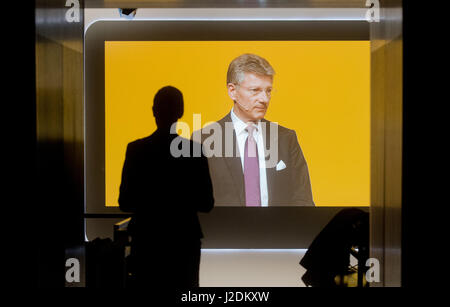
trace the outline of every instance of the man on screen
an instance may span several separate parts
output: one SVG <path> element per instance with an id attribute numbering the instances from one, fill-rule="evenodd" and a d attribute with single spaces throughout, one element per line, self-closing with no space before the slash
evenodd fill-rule
<path id="1" fill-rule="evenodd" d="M 294 131 L 264 119 L 271 98 L 274 70 L 267 60 L 254 54 L 243 54 L 232 61 L 229 66 L 227 74 L 227 87 L 229 96 L 233 102 L 233 106 L 230 112 L 223 118 L 199 131 L 194 132 L 193 140 L 203 143 L 205 154 L 208 158 L 209 168 L 213 185 L 215 206 L 240 206 L 255 207 L 278 206 L 314 206 L 308 169 L 306 162 Z M 215 135 L 217 140 L 217 132 L 221 137 L 221 142 L 209 142 L 210 136 Z"/>

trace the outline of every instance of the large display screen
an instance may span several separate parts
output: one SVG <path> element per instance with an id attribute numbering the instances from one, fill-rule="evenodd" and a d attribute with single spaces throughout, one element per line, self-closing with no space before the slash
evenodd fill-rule
<path id="1" fill-rule="evenodd" d="M 193 132 L 221 119 L 231 111 L 233 103 L 228 94 L 226 80 L 228 66 L 233 59 L 245 53 L 256 54 L 266 59 L 274 69 L 273 88 L 265 119 L 294 131 L 308 168 L 311 188 L 315 206 L 370 206 L 370 42 L 365 40 L 239 41 L 222 41 L 104 41 L 105 76 L 104 135 L 105 206 L 110 207 L 118 206 L 119 190 L 127 143 L 148 136 L 156 130 L 156 123 L 152 112 L 153 98 L 160 88 L 170 85 L 180 90 L 184 99 L 184 114 L 178 125 L 178 134 L 189 139 Z"/>

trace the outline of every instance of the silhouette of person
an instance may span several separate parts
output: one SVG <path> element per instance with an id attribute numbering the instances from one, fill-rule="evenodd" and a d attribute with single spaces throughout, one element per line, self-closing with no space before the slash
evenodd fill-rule
<path id="1" fill-rule="evenodd" d="M 206 157 L 193 155 L 194 142 L 170 133 L 170 128 L 184 113 L 183 94 L 175 87 L 167 86 L 160 89 L 154 97 L 153 113 L 157 124 L 157 130 L 149 136 L 129 143 L 127 147 L 120 188 L 119 205 L 122 211 L 134 213 L 129 229 L 132 236 L 131 251 L 132 263 L 135 268 L 135 286 L 140 287 L 152 287 L 174 289 L 198 287 L 201 239 L 203 235 L 196 212 L 209 212 L 213 207 L 214 202 L 212 186 Z M 170 146 L 175 137 L 182 146 L 190 148 L 189 156 L 175 157 L 171 152 Z"/>

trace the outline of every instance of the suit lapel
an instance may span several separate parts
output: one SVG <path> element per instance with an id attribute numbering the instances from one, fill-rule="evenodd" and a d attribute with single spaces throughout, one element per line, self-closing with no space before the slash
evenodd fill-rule
<path id="1" fill-rule="evenodd" d="M 245 206 L 245 186 L 241 158 L 235 154 L 238 152 L 236 134 L 235 130 L 233 128 L 233 135 L 232 133 L 233 140 L 232 145 L 233 143 L 233 157 L 225 157 L 225 123 L 228 122 L 232 123 L 232 120 L 230 114 L 227 114 L 224 118 L 219 121 L 218 122 L 222 129 L 223 136 L 222 137 L 222 154 L 231 176 L 233 179 L 234 184 L 239 196 L 241 206 Z"/>
<path id="2" fill-rule="evenodd" d="M 265 161 L 268 161 L 270 157 L 269 155 L 269 151 L 267 150 L 270 144 L 270 130 L 271 122 L 264 119 L 262 119 L 261 122 L 262 123 L 261 127 L 263 138 L 264 149 L 265 155 Z M 275 171 L 276 171 L 275 167 L 269 167 L 268 169 L 266 165 L 266 175 L 268 194 L 268 201 L 269 207 L 272 202 L 275 183 L 274 181 L 275 177 Z M 278 139 L 276 143 L 278 147 Z"/>

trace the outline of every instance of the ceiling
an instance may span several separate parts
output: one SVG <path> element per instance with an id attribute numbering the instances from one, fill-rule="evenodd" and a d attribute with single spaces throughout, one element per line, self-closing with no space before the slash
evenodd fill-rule
<path id="1" fill-rule="evenodd" d="M 365 7 L 366 0 L 85 0 L 85 8 L 247 8 L 256 7 L 285 8 L 356 8 L 364 8 Z"/>

